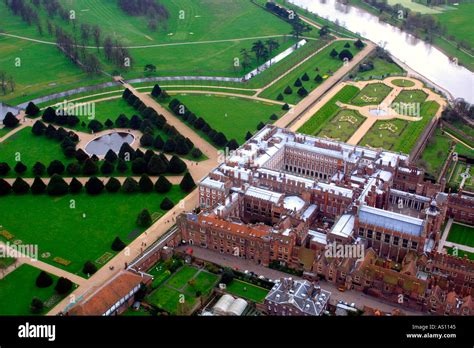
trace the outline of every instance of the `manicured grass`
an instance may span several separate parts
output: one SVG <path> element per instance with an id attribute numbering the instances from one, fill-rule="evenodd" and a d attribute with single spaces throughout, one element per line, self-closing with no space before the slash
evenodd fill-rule
<path id="1" fill-rule="evenodd" d="M 274 122 L 270 120 L 270 115 L 275 114 L 280 117 L 284 112 L 281 105 L 268 103 L 249 99 L 208 94 L 208 95 L 179 94 L 172 97 L 177 99 L 186 106 L 199 117 L 202 117 L 212 128 L 225 134 L 228 140 L 236 139 L 239 144 L 244 144 L 247 131 L 254 133 L 259 122 L 267 123 Z"/>
<path id="2" fill-rule="evenodd" d="M 319 137 L 325 137 L 340 141 L 346 142 L 364 121 L 366 119 L 356 111 L 347 109 L 342 109 L 324 126 L 317 135 Z"/>
<path id="3" fill-rule="evenodd" d="M 403 74 L 403 69 L 396 64 L 380 58 L 376 57 L 374 58 L 370 58 L 374 65 L 374 69 L 369 71 L 359 72 L 356 73 L 356 77 L 360 79 L 368 80 L 373 79 L 379 79 L 389 75 L 399 75 Z"/>
<path id="4" fill-rule="evenodd" d="M 321 84 L 314 80 L 317 75 L 323 76 L 323 80 L 331 75 L 341 67 L 343 63 L 339 58 L 333 58 L 329 55 L 333 48 L 338 52 L 343 50 L 346 43 L 350 43 L 350 48 L 348 48 L 354 56 L 357 54 L 358 50 L 353 47 L 353 41 L 336 41 L 327 47 L 310 59 L 281 79 L 263 91 L 260 95 L 262 97 L 276 100 L 280 92 L 284 97 L 284 101 L 290 104 L 296 104 L 303 98 L 297 93 L 300 87 L 293 86 L 299 77 L 303 86 L 307 91 L 308 93 Z M 292 94 L 288 95 L 283 92 L 288 85 L 292 90 Z M 306 73 L 309 77 L 309 81 L 305 81 L 301 80 L 302 76 Z"/>
<path id="5" fill-rule="evenodd" d="M 469 252 L 459 249 L 457 250 L 457 254 L 456 256 L 460 258 L 464 258 L 465 255 L 467 255 L 468 259 L 473 260 L 474 260 L 474 253 Z M 448 247 L 447 249 L 446 247 L 448 255 L 453 255 L 454 249 L 454 248 Z"/>
<path id="6" fill-rule="evenodd" d="M 187 282 L 194 277 L 194 275 L 199 271 L 196 268 L 185 265 L 176 273 L 171 277 L 167 283 L 170 286 L 177 289 L 180 289 L 186 286 Z"/>
<path id="7" fill-rule="evenodd" d="M 349 103 L 352 98 L 360 91 L 357 87 L 351 85 L 347 85 L 342 88 L 336 95 L 323 106 L 304 124 L 298 129 L 298 132 L 303 133 L 310 135 L 317 134 L 325 125 L 340 109 L 336 104 L 337 100 L 343 103 Z"/>
<path id="8" fill-rule="evenodd" d="M 404 79 L 394 79 L 393 81 L 392 79 L 392 84 L 399 87 L 411 87 L 415 85 L 412 81 Z"/>
<path id="9" fill-rule="evenodd" d="M 436 14 L 442 12 L 438 9 L 435 9 L 431 7 L 426 6 L 423 4 L 419 3 L 409 0 L 388 0 L 388 4 L 392 6 L 399 4 L 406 8 L 409 8 L 411 11 L 416 12 L 423 14 Z"/>
<path id="10" fill-rule="evenodd" d="M 392 150 L 396 144 L 399 140 L 401 135 L 407 126 L 408 121 L 397 119 L 392 120 L 384 121 L 377 121 L 361 140 L 359 145 L 364 146 L 368 146 L 374 148 L 382 148 L 388 150 Z"/>
<path id="11" fill-rule="evenodd" d="M 210 291 L 216 284 L 219 278 L 217 275 L 203 271 L 201 271 L 194 279 L 194 286 L 188 284 L 185 288 L 184 291 L 195 296 L 198 291 L 202 294 L 206 294 L 210 292 Z"/>
<path id="12" fill-rule="evenodd" d="M 452 139 L 443 134 L 441 130 L 438 127 L 435 132 L 428 142 L 421 156 L 420 161 L 426 168 L 427 172 L 436 177 L 438 177 L 447 158 L 452 141 Z"/>
<path id="13" fill-rule="evenodd" d="M 189 309 L 193 307 L 196 301 L 194 297 L 173 289 L 165 285 L 159 288 L 147 297 L 147 302 L 155 305 L 163 309 L 172 314 L 185 314 Z M 184 295 L 184 303 L 180 302 L 183 297 Z"/>
<path id="14" fill-rule="evenodd" d="M 453 223 L 449 232 L 447 240 L 454 243 L 469 246 L 474 248 L 474 227 L 470 226 Z"/>
<path id="15" fill-rule="evenodd" d="M 435 15 L 436 18 L 442 25 L 446 27 L 447 35 L 451 35 L 455 36 L 458 40 L 465 41 L 471 45 L 471 47 L 474 46 L 474 33 L 472 29 L 472 20 L 474 17 L 474 3 L 470 2 L 460 3 L 456 6 L 452 6 L 453 10 L 448 11 Z"/>
<path id="16" fill-rule="evenodd" d="M 38 269 L 26 264 L 24 264 L 8 275 L 4 278 L 0 280 L 0 315 L 33 315 L 30 309 L 30 305 L 33 298 L 39 298 L 45 305 L 45 309 L 39 314 L 45 314 L 57 304 L 64 296 L 56 294 L 54 287 L 58 278 L 52 274 L 53 284 L 46 288 L 38 288 L 35 283 L 36 279 L 41 271 Z"/>
<path id="17" fill-rule="evenodd" d="M 392 88 L 383 83 L 373 83 L 367 85 L 351 100 L 351 104 L 359 106 L 370 105 L 377 105 L 381 103 L 388 95 L 392 90 Z"/>
<path id="18" fill-rule="evenodd" d="M 171 276 L 171 272 L 167 269 L 164 266 L 164 262 L 161 261 L 155 265 L 149 270 L 146 272 L 149 274 L 153 276 L 154 276 L 153 282 L 152 283 L 152 287 L 155 288 L 162 284 L 163 282 Z"/>
<path id="19" fill-rule="evenodd" d="M 171 191 L 165 194 L 152 193 L 148 194 L 133 194 L 129 195 L 122 193 L 112 194 L 106 193 L 96 196 L 91 196 L 86 194 L 68 195 L 61 197 L 51 197 L 46 195 L 36 196 L 29 194 L 22 196 L 11 195 L 3 197 L 0 201 L 0 221 L 4 228 L 26 244 L 37 244 L 39 248 L 39 255 L 45 252 L 51 253 L 51 257 L 44 259 L 40 257 L 41 261 L 49 263 L 73 273 L 81 273 L 84 262 L 88 260 L 96 261 L 107 252 L 113 256 L 111 245 L 117 235 L 127 244 L 134 240 L 144 229 L 137 226 L 136 221 L 138 215 L 142 209 L 146 208 L 152 213 L 164 213 L 159 207 L 164 197 L 169 197 L 176 205 L 185 195 L 178 186 L 174 186 Z M 63 266 L 53 261 L 54 256 L 72 261 L 69 266 Z M 74 203 L 76 208 L 71 208 Z"/>
<path id="20" fill-rule="evenodd" d="M 259 303 L 263 303 L 264 300 L 269 291 L 268 289 L 262 288 L 249 283 L 245 282 L 235 279 L 227 286 L 226 291 L 231 294 L 251 301 Z"/>
<path id="21" fill-rule="evenodd" d="M 420 90 L 402 90 L 397 96 L 394 100 L 394 103 L 422 103 L 426 100 L 427 96 L 427 95 L 424 91 Z"/>
<path id="22" fill-rule="evenodd" d="M 23 176 L 28 177 L 33 177 L 32 168 L 37 161 L 42 163 L 46 166 L 48 166 L 52 160 L 60 160 L 65 165 L 73 161 L 73 160 L 66 158 L 58 141 L 50 139 L 45 136 L 35 136 L 32 132 L 31 127 L 26 127 L 8 138 L 0 144 L 0 162 L 7 162 L 12 169 L 10 174 L 17 176 L 13 169 L 17 162 L 20 161 L 28 167 Z"/>
<path id="23" fill-rule="evenodd" d="M 466 162 L 457 161 L 453 174 L 451 177 L 450 183 L 459 185 L 462 183 L 463 179 L 461 175 L 467 171 L 468 166 Z M 463 188 L 468 191 L 473 191 L 474 187 L 474 171 L 470 165 L 468 172 L 470 176 L 465 180 Z"/>

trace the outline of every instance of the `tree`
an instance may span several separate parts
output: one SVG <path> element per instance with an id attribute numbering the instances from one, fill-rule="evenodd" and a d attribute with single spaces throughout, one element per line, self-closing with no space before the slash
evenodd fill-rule
<path id="1" fill-rule="evenodd" d="M 106 127 L 110 129 L 111 128 L 113 127 L 114 123 L 113 121 L 108 118 L 105 122 L 106 123 L 104 123 Z"/>
<path id="2" fill-rule="evenodd" d="M 142 119 L 137 115 L 133 115 L 130 120 L 130 124 L 129 125 L 132 129 L 136 130 L 140 129 L 142 123 Z"/>
<path id="3" fill-rule="evenodd" d="M 18 162 L 17 162 L 14 168 L 14 170 L 17 174 L 21 175 L 25 173 L 27 169 L 27 167 L 20 161 Z"/>
<path id="4" fill-rule="evenodd" d="M 302 86 L 302 82 L 301 82 L 300 78 L 297 78 L 297 79 L 294 84 L 295 87 L 300 87 Z"/>
<path id="5" fill-rule="evenodd" d="M 122 145 L 119 152 L 119 158 L 123 159 L 126 161 L 132 161 L 135 157 L 135 150 L 126 142 L 122 144 Z"/>
<path id="6" fill-rule="evenodd" d="M 46 127 L 42 121 L 37 120 L 34 124 L 32 128 L 32 132 L 33 134 L 38 136 L 43 135 L 46 129 Z"/>
<path id="7" fill-rule="evenodd" d="M 135 193 L 139 191 L 139 186 L 136 180 L 135 180 L 131 177 L 127 177 L 122 186 L 122 191 L 125 193 Z"/>
<path id="8" fill-rule="evenodd" d="M 264 44 L 261 40 L 257 40 L 259 41 L 254 42 L 252 46 L 251 51 L 255 53 L 256 60 L 259 61 L 263 56 L 264 51 L 266 48 Z"/>
<path id="9" fill-rule="evenodd" d="M 249 51 L 246 49 L 241 49 L 240 53 L 242 58 L 242 62 L 241 64 L 244 71 L 251 66 L 251 59 Z"/>
<path id="10" fill-rule="evenodd" d="M 175 151 L 176 147 L 176 143 L 172 138 L 168 138 L 163 147 L 163 151 L 169 153 L 171 153 Z"/>
<path id="11" fill-rule="evenodd" d="M 194 189 L 196 185 L 190 173 L 188 171 L 184 176 L 180 184 L 180 188 L 185 192 L 190 192 Z"/>
<path id="12" fill-rule="evenodd" d="M 144 134 L 140 139 L 140 142 L 141 146 L 145 147 L 149 147 L 153 145 L 154 139 L 152 135 L 147 133 L 148 134 Z"/>
<path id="13" fill-rule="evenodd" d="M 66 170 L 67 173 L 72 176 L 77 175 L 78 175 L 81 173 L 82 169 L 80 164 L 75 162 L 67 165 Z"/>
<path id="14" fill-rule="evenodd" d="M 101 180 L 94 176 L 90 178 L 89 179 L 85 185 L 86 191 L 87 193 L 92 195 L 96 195 L 100 194 L 103 190 L 104 189 L 104 185 Z"/>
<path id="15" fill-rule="evenodd" d="M 253 137 L 251 136 L 253 136 L 251 132 L 247 131 L 245 138 L 247 141 Z"/>
<path id="16" fill-rule="evenodd" d="M 33 174 L 36 176 L 41 176 L 45 173 L 46 169 L 45 165 L 40 162 L 36 162 L 33 167 L 32 170 Z"/>
<path id="17" fill-rule="evenodd" d="M 329 32 L 329 27 L 326 25 L 324 25 L 324 27 L 323 25 L 319 31 L 319 33 L 320 37 L 325 37 Z"/>
<path id="18" fill-rule="evenodd" d="M 53 160 L 49 165 L 47 169 L 47 172 L 49 176 L 52 176 L 56 174 L 61 175 L 63 174 L 65 170 L 65 166 L 64 165 L 61 161 L 57 160 Z"/>
<path id="19" fill-rule="evenodd" d="M 162 150 L 164 145 L 164 141 L 162 139 L 160 135 L 157 135 L 153 142 L 153 147 L 158 150 Z"/>
<path id="20" fill-rule="evenodd" d="M 191 156 L 195 159 L 197 159 L 201 157 L 202 155 L 202 151 L 198 148 L 194 148 L 191 152 Z"/>
<path id="21" fill-rule="evenodd" d="M 89 176 L 96 175 L 98 172 L 98 165 L 95 161 L 90 158 L 89 158 L 85 160 L 82 170 L 84 175 Z"/>
<path id="22" fill-rule="evenodd" d="M 54 288 L 57 293 L 61 295 L 64 295 L 68 293 L 72 290 L 73 284 L 69 279 L 62 277 L 60 277 L 57 281 L 55 288 Z"/>
<path id="23" fill-rule="evenodd" d="M 162 92 L 162 91 L 161 87 L 157 84 L 156 83 L 151 93 L 152 96 L 155 97 L 155 98 L 160 96 Z"/>
<path id="24" fill-rule="evenodd" d="M 158 180 L 156 182 L 154 188 L 155 186 L 155 191 L 158 193 L 164 193 L 169 192 L 170 188 L 171 190 L 172 185 L 164 176 L 160 176 Z"/>
<path id="25" fill-rule="evenodd" d="M 154 186 L 152 182 L 147 174 L 143 174 L 140 179 L 139 182 L 139 187 L 141 192 L 144 193 L 148 193 L 152 191 Z"/>
<path id="26" fill-rule="evenodd" d="M 289 103 L 285 103 L 282 107 L 283 108 L 281 109 L 286 111 L 290 109 L 289 105 L 287 104 Z"/>
<path id="27" fill-rule="evenodd" d="M 7 175 L 10 171 L 11 169 L 8 163 L 4 162 L 1 162 L 0 165 L 0 175 L 3 176 Z"/>
<path id="28" fill-rule="evenodd" d="M 31 303 L 30 305 L 30 309 L 33 314 L 38 314 L 42 312 L 44 308 L 44 303 L 39 299 L 35 297 L 36 298 L 33 298 Z"/>
<path id="29" fill-rule="evenodd" d="M 230 150 L 236 150 L 239 146 L 238 142 L 235 139 L 231 139 L 226 145 L 226 147 Z"/>
<path id="30" fill-rule="evenodd" d="M 151 226 L 152 222 L 152 218 L 148 210 L 147 209 L 143 209 L 139 214 L 136 221 L 138 226 L 145 228 Z"/>
<path id="31" fill-rule="evenodd" d="M 309 77 L 307 73 L 305 72 L 301 79 L 303 81 L 309 81 Z"/>
<path id="32" fill-rule="evenodd" d="M 110 162 L 107 160 L 105 160 L 101 166 L 100 170 L 102 174 L 107 175 L 113 173 L 114 169 L 114 165 Z"/>
<path id="33" fill-rule="evenodd" d="M 307 32 L 311 31 L 312 30 L 310 26 L 307 25 L 298 18 L 295 18 L 295 19 L 291 21 L 292 29 L 293 27 L 291 34 L 295 37 L 298 42 L 300 37 L 300 36 Z"/>
<path id="34" fill-rule="evenodd" d="M 69 190 L 69 186 L 68 185 L 61 176 L 57 174 L 53 174 L 47 186 L 47 191 L 49 195 L 54 196 L 59 196 L 67 194 Z"/>
<path id="35" fill-rule="evenodd" d="M 170 161 L 168 169 L 170 173 L 177 174 L 183 173 L 187 168 L 187 167 L 186 163 L 176 156 L 173 156 Z"/>
<path id="36" fill-rule="evenodd" d="M 37 278 L 36 279 L 36 286 L 39 288 L 46 288 L 52 285 L 53 281 L 53 280 L 50 274 L 46 273 L 45 271 L 41 271 Z"/>
<path id="37" fill-rule="evenodd" d="M 105 160 L 111 163 L 115 163 L 117 161 L 118 157 L 116 153 L 111 149 L 109 149 L 104 157 Z"/>
<path id="38" fill-rule="evenodd" d="M 115 124 L 117 128 L 127 128 L 129 124 L 130 121 L 129 120 L 124 114 L 120 114 L 117 119 L 116 118 Z"/>
<path id="39" fill-rule="evenodd" d="M 82 272 L 87 275 L 91 275 L 97 272 L 97 268 L 95 264 L 94 263 L 90 261 L 86 261 L 83 267 Z"/>
<path id="40" fill-rule="evenodd" d="M 318 74 L 318 76 L 317 74 L 314 80 L 316 83 L 321 83 L 323 81 L 323 77 L 322 79 L 321 75 Z"/>
<path id="41" fill-rule="evenodd" d="M 270 120 L 274 120 L 272 121 L 278 120 L 278 116 L 276 114 L 272 114 L 270 117 Z"/>
<path id="42" fill-rule="evenodd" d="M 102 123 L 100 121 L 96 120 L 91 120 L 88 125 L 88 129 L 95 133 L 100 132 L 104 127 Z"/>
<path id="43" fill-rule="evenodd" d="M 78 178 L 73 177 L 69 185 L 69 192 L 72 194 L 77 194 L 81 192 L 83 187 L 82 183 L 77 179 Z"/>
<path id="44" fill-rule="evenodd" d="M 227 285 L 230 284 L 233 280 L 235 276 L 233 271 L 230 269 L 225 269 L 223 273 L 221 278 L 221 282 Z"/>
<path id="45" fill-rule="evenodd" d="M 284 100 L 284 98 L 283 94 L 280 93 L 279 95 L 278 93 L 277 100 L 280 101 Z"/>
<path id="46" fill-rule="evenodd" d="M 339 53 L 339 59 L 343 61 L 345 60 L 349 60 L 349 61 L 353 59 L 353 55 L 352 54 L 349 50 L 345 49 Z"/>
<path id="47" fill-rule="evenodd" d="M 265 124 L 262 122 L 260 122 L 257 126 L 257 130 L 260 130 L 265 127 Z"/>
<path id="48" fill-rule="evenodd" d="M 117 167 L 116 168 L 119 173 L 125 173 L 128 169 L 128 165 L 127 165 L 126 161 L 121 158 L 119 158 L 117 163 Z"/>
<path id="49" fill-rule="evenodd" d="M 365 46 L 363 42 L 359 39 L 358 39 L 354 42 L 354 46 L 358 49 L 360 50 L 361 49 Z"/>
<path id="50" fill-rule="evenodd" d="M 332 49 L 331 53 L 330 51 L 330 55 L 332 58 L 336 58 L 337 57 L 339 53 L 334 49 Z"/>
<path id="51" fill-rule="evenodd" d="M 89 156 L 86 152 L 81 149 L 78 149 L 76 152 L 75 157 L 79 163 L 84 163 L 89 157 Z"/>
<path id="52" fill-rule="evenodd" d="M 272 56 L 273 51 L 279 48 L 280 46 L 278 42 L 276 40 L 272 39 L 268 39 L 265 43 L 266 45 L 270 56 Z"/>
<path id="53" fill-rule="evenodd" d="M 141 157 L 137 157 L 139 158 L 134 159 L 131 166 L 131 169 L 134 174 L 140 175 L 146 172 L 147 168 L 147 164 L 143 158 Z"/>
<path id="54" fill-rule="evenodd" d="M 347 42 L 344 46 L 344 48 L 350 48 L 350 44 Z"/>
<path id="55" fill-rule="evenodd" d="M 46 188 L 46 184 L 42 181 L 40 177 L 35 177 L 35 178 L 31 187 L 31 191 L 33 195 L 37 195 L 42 194 L 45 192 Z"/>
<path id="56" fill-rule="evenodd" d="M 14 128 L 18 125 L 19 121 L 11 112 L 7 112 L 3 120 L 3 124 L 5 128 Z"/>
<path id="57" fill-rule="evenodd" d="M 174 206 L 174 204 L 169 198 L 165 197 L 161 203 L 160 205 L 160 209 L 165 210 L 169 210 L 173 208 Z"/>
<path id="58" fill-rule="evenodd" d="M 164 159 L 157 155 L 153 155 L 150 159 L 147 166 L 147 173 L 150 175 L 157 175 L 165 173 L 168 169 L 168 164 L 162 160 Z"/>
<path id="59" fill-rule="evenodd" d="M 226 137 L 222 132 L 217 132 L 212 138 L 213 142 L 218 146 L 224 146 L 228 141 Z"/>
<path id="60" fill-rule="evenodd" d="M 40 111 L 40 110 L 33 102 L 29 102 L 25 110 L 26 115 L 31 116 L 29 117 L 34 117 L 38 115 Z"/>
<path id="61" fill-rule="evenodd" d="M 308 94 L 307 90 L 303 87 L 301 87 L 298 91 L 298 95 L 302 97 L 306 97 Z"/>
<path id="62" fill-rule="evenodd" d="M 126 245 L 117 235 L 114 240 L 111 246 L 111 249 L 114 251 L 118 252 L 122 250 L 126 247 Z"/>
<path id="63" fill-rule="evenodd" d="M 113 177 L 109 179 L 110 180 L 106 183 L 105 187 L 108 193 L 115 193 L 119 191 L 121 187 L 121 184 L 119 180 Z"/>
<path id="64" fill-rule="evenodd" d="M 21 178 L 16 178 L 12 186 L 12 188 L 13 192 L 20 195 L 28 193 L 29 189 L 30 191 L 30 187 L 29 185 L 26 181 Z"/>
<path id="65" fill-rule="evenodd" d="M 293 92 L 290 86 L 287 86 L 284 91 L 284 94 L 290 95 Z"/>
<path id="66" fill-rule="evenodd" d="M 10 184 L 5 180 L 4 179 L 0 179 L 0 196 L 4 196 L 9 194 L 11 192 L 12 188 Z"/>

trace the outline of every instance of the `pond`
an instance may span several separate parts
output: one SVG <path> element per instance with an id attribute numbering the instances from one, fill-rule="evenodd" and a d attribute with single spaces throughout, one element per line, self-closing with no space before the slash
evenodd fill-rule
<path id="1" fill-rule="evenodd" d="M 383 109 L 369 109 L 369 113 L 375 116 L 386 116 L 388 114 L 387 110 Z"/>
<path id="2" fill-rule="evenodd" d="M 115 132 L 105 135 L 101 136 L 93 140 L 86 145 L 85 150 L 89 155 L 104 156 L 110 149 L 116 153 L 118 153 L 121 147 L 125 143 L 132 144 L 136 138 L 131 134 L 123 132 Z"/>

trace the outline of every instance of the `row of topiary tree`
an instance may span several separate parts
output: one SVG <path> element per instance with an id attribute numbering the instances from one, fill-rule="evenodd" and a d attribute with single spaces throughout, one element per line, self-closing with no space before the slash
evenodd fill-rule
<path id="1" fill-rule="evenodd" d="M 55 292 L 59 295 L 66 295 L 72 290 L 73 284 L 69 279 L 63 277 L 59 277 L 54 288 Z M 54 281 L 50 274 L 42 270 L 35 281 L 36 287 L 41 288 L 47 288 L 51 286 L 54 282 Z M 32 299 L 30 307 L 32 313 L 37 314 L 41 313 L 44 308 L 44 304 L 42 300 L 36 297 Z"/>
<path id="2" fill-rule="evenodd" d="M 138 193 L 149 193 L 153 191 L 162 194 L 170 191 L 172 185 L 164 176 L 160 176 L 154 184 L 148 175 L 143 174 L 138 181 L 131 177 L 127 177 L 122 185 L 117 178 L 109 178 L 105 185 L 102 180 L 94 176 L 90 177 L 84 185 L 74 176 L 68 184 L 61 176 L 54 174 L 46 185 L 40 177 L 35 178 L 31 186 L 22 178 L 16 178 L 12 185 L 4 179 L 0 179 L 0 196 L 4 196 L 13 193 L 20 195 L 26 194 L 30 192 L 34 195 L 47 194 L 51 196 L 62 196 L 68 194 L 78 194 L 84 190 L 91 195 L 98 195 L 105 191 L 111 193 L 116 193 L 120 191 L 127 194 Z M 180 186 L 184 192 L 190 192 L 196 185 L 191 175 L 187 172 L 181 181 Z"/>

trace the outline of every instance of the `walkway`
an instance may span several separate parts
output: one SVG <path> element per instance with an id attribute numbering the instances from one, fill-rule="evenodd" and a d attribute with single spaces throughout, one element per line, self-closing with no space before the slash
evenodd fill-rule
<path id="1" fill-rule="evenodd" d="M 437 248 L 438 253 L 442 253 L 444 247 L 450 230 L 454 220 L 452 219 L 454 218 L 450 218 L 447 223 L 445 227 L 444 231 L 438 245 L 438 250 Z"/>

